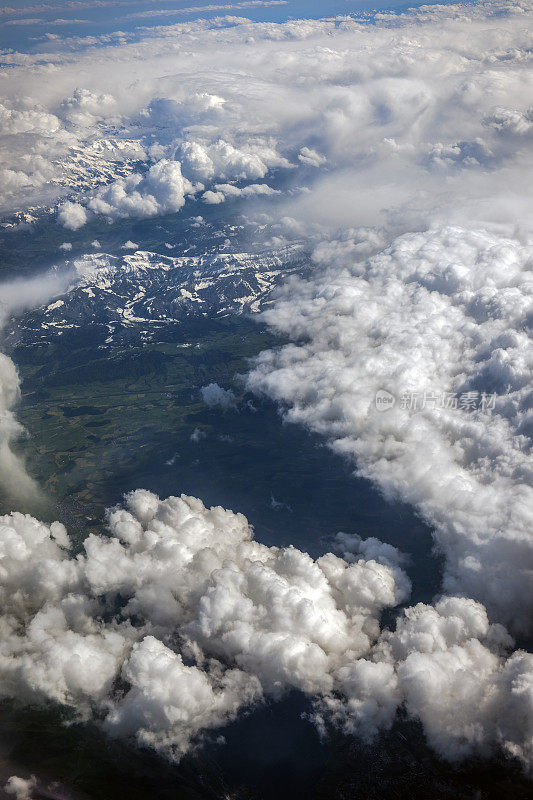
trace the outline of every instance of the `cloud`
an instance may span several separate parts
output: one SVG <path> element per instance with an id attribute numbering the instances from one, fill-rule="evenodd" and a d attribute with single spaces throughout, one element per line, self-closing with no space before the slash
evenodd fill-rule
<path id="1" fill-rule="evenodd" d="M 504 108 L 498 108 L 484 118 L 483 122 L 486 126 L 490 127 L 503 134 L 509 132 L 515 135 L 520 136 L 530 133 L 533 129 L 533 108 L 528 109 L 523 112 L 514 109 Z"/>
<path id="2" fill-rule="evenodd" d="M 40 18 L 22 18 L 20 19 L 15 19 L 4 22 L 0 24 L 4 26 L 22 26 L 33 25 L 60 26 L 66 26 L 84 24 L 89 24 L 89 20 L 81 19 L 63 19 L 59 18 L 51 20 Z M 43 6 L 40 10 L 47 10 L 49 9 Z M 23 9 L 19 9 L 21 12 Z"/>
<path id="3" fill-rule="evenodd" d="M 245 517 L 218 507 L 208 509 L 194 497 L 171 497 L 163 501 L 150 492 L 138 489 L 108 513 L 107 534 L 87 536 L 81 556 L 71 556 L 68 536 L 62 524 L 46 525 L 18 512 L 1 518 L 0 610 L 4 632 L 0 656 L 1 694 L 28 703 L 60 702 L 81 719 L 98 721 L 110 735 L 125 737 L 176 760 L 246 708 L 297 688 L 315 700 L 314 721 L 322 728 L 333 723 L 370 741 L 380 729 L 390 727 L 400 705 L 421 721 L 432 747 L 449 760 L 475 754 L 486 755 L 498 749 L 531 765 L 533 655 L 522 652 L 505 655 L 512 641 L 502 626 L 490 624 L 483 606 L 469 599 L 448 597 L 433 606 L 418 605 L 405 610 L 393 631 L 379 629 L 380 612 L 408 599 L 410 589 L 401 554 L 388 544 L 343 534 L 335 544 L 344 557 L 329 552 L 316 560 L 295 548 L 268 547 L 255 541 Z"/>
<path id="4" fill-rule="evenodd" d="M 362 659 L 340 669 L 336 677 L 345 701 L 336 696 L 323 698 L 317 705 L 318 723 L 323 725 L 325 715 L 346 731 L 365 737 L 391 725 L 399 706 L 403 705 L 410 716 L 421 720 L 429 744 L 446 760 L 455 761 L 474 756 L 489 757 L 500 751 L 529 765 L 533 754 L 531 746 L 533 655 L 518 651 L 508 658 L 503 654 L 511 642 L 503 627 L 489 625 L 485 609 L 471 600 L 449 597 L 437 603 L 435 607 L 420 604 L 407 609 L 398 621 L 396 631 L 384 631 L 373 651 L 372 660 Z"/>
<path id="5" fill-rule="evenodd" d="M 109 511 L 107 536 L 89 535 L 82 556 L 71 557 L 66 529 L 58 523 L 48 526 L 18 512 L 2 518 L 0 604 L 4 634 L 0 657 L 1 694 L 32 703 L 55 701 L 70 707 L 83 719 L 103 717 L 103 726 L 110 734 L 128 737 L 177 758 L 209 731 L 232 719 L 240 710 L 271 696 L 275 698 L 292 688 L 323 696 L 334 690 L 336 670 L 368 652 L 379 634 L 378 618 L 381 610 L 407 598 L 410 583 L 398 565 L 401 556 L 389 546 L 385 560 L 377 553 L 367 561 L 359 552 L 360 541 L 353 540 L 351 562 L 329 553 L 316 561 L 295 548 L 270 548 L 255 542 L 245 517 L 219 508 L 206 509 L 198 499 L 184 496 L 163 501 L 141 489 L 126 497 L 126 505 Z M 116 688 L 120 677 L 125 690 Z"/>
<path id="6" fill-rule="evenodd" d="M 25 18 L 23 19 L 15 19 L 4 22 L 2 25 L 7 26 L 17 26 L 36 25 L 41 24 L 45 22 L 45 20 L 38 18 Z"/>
<path id="7" fill-rule="evenodd" d="M 0 117 L 1 131 L 3 135 L 16 135 L 36 132 L 48 135 L 52 133 L 57 133 L 61 124 L 59 119 L 54 115 L 38 104 L 29 107 L 28 102 L 22 102 L 18 107 L 4 100 L 0 107 Z"/>
<path id="8" fill-rule="evenodd" d="M 24 428 L 18 423 L 12 410 L 13 406 L 20 400 L 20 385 L 18 373 L 11 359 L 0 353 L 0 490 L 3 500 L 9 504 L 16 504 L 27 501 L 34 502 L 40 498 L 39 488 L 27 473 L 22 459 L 12 451 L 12 445 L 24 435 Z"/>
<path id="9" fill-rule="evenodd" d="M 207 434 L 202 430 L 196 427 L 190 437 L 191 441 L 195 443 L 197 443 L 201 441 L 206 438 Z"/>
<path id="10" fill-rule="evenodd" d="M 290 167 L 289 162 L 278 154 L 274 148 L 267 143 L 250 141 L 245 148 L 239 148 L 221 139 L 209 145 L 198 141 L 187 141 L 181 145 L 179 152 L 185 173 L 193 179 L 204 180 L 216 178 L 253 180 L 265 177 L 270 168 L 279 167 Z"/>
<path id="11" fill-rule="evenodd" d="M 41 3 L 25 6 L 20 6 L 17 8 L 7 6 L 0 8 L 0 15 L 8 14 L 7 15 L 34 13 L 53 11 L 64 11 L 65 8 L 78 9 L 85 4 L 79 0 L 67 0 L 60 4 L 54 5 L 50 3 Z M 93 0 L 92 6 L 98 8 L 125 5 L 129 4 L 129 0 Z"/>
<path id="12" fill-rule="evenodd" d="M 302 147 L 298 156 L 298 160 L 303 164 L 309 166 L 318 167 L 325 163 L 327 159 L 323 156 L 322 156 L 313 149 L 308 147 Z"/>
<path id="13" fill-rule="evenodd" d="M 213 11 L 219 14 L 223 11 L 234 10 L 241 10 L 261 7 L 282 6 L 288 4 L 288 0 L 243 0 L 236 2 L 190 6 L 177 9 L 156 9 L 133 13 L 127 16 L 131 19 L 147 18 L 165 16 L 174 16 L 198 13 L 204 13 Z"/>
<path id="14" fill-rule="evenodd" d="M 386 661 L 394 659 L 397 664 L 398 685 L 409 713 L 422 721 L 429 743 L 449 760 L 456 761 L 472 755 L 492 755 L 497 747 L 529 764 L 533 755 L 531 731 L 533 655 L 518 651 L 506 660 L 498 652 L 498 647 L 510 646 L 508 635 L 498 626 L 489 626 L 484 608 L 472 601 L 456 598 L 444 598 L 435 608 L 419 605 L 409 609 L 399 622 L 396 632 L 384 634 L 377 651 L 381 648 Z"/>
<path id="15" fill-rule="evenodd" d="M 533 502 L 529 425 L 533 348 L 528 329 L 532 289 L 530 277 L 531 247 L 481 231 L 451 227 L 399 237 L 391 246 L 366 260 L 358 259 L 360 240 L 323 243 L 315 256 L 327 268 L 308 281 L 292 280 L 263 318 L 279 331 L 298 342 L 260 355 L 248 380 L 249 389 L 267 394 L 287 407 L 286 419 L 304 424 L 327 437 L 335 451 L 354 460 L 359 473 L 376 482 L 388 496 L 397 496 L 414 505 L 435 530 L 437 544 L 446 557 L 444 590 L 472 597 L 486 604 L 491 614 L 517 632 L 530 635 L 533 606 L 530 578 L 533 556 L 530 534 Z M 494 409 L 461 407 L 458 399 L 469 391 L 477 402 L 494 393 Z M 376 408 L 375 397 L 379 390 L 389 391 L 398 401 L 386 414 Z M 441 400 L 458 395 L 455 403 Z"/>
<path id="16" fill-rule="evenodd" d="M 449 760 L 501 752 L 532 768 L 532 654 L 517 651 L 502 623 L 518 636 L 531 635 L 532 504 L 531 471 L 531 124 L 528 27 L 532 6 L 497 3 L 422 8 L 370 17 L 255 24 L 240 18 L 205 20 L 127 33 L 48 40 L 42 52 L 2 54 L 8 68 L 0 114 L 0 147 L 3 158 L 2 209 L 58 206 L 58 222 L 75 231 L 94 213 L 112 220 L 178 212 L 192 194 L 210 203 L 263 194 L 256 235 L 284 241 L 305 238 L 314 251 L 314 272 L 305 280 L 292 279 L 263 318 L 293 343 L 258 357 L 248 387 L 281 403 L 288 419 L 314 429 L 388 495 L 410 502 L 433 527 L 439 552 L 446 558 L 441 597 L 433 604 L 406 608 L 393 631 L 379 629 L 381 612 L 407 600 L 409 586 L 397 551 L 375 540 L 339 537 L 337 551 L 314 561 L 300 550 L 268 548 L 253 541 L 245 518 L 186 498 L 163 501 L 141 490 L 109 514 L 109 534 L 88 537 L 82 556 L 72 559 L 64 529 L 15 514 L 2 522 L 7 569 L 0 573 L 0 596 L 5 632 L 0 650 L 1 691 L 28 702 L 59 702 L 108 729 L 177 758 L 246 707 L 296 688 L 314 698 L 316 723 L 324 730 L 332 723 L 367 740 L 393 723 L 398 707 L 420 721 L 433 749 Z M 15 366 L 4 356 L 0 361 L 0 453 L 18 491 L 29 480 L 9 447 L 20 431 L 12 411 L 20 391 Z M 494 398 L 493 408 L 464 406 L 452 398 Z M 215 385 L 206 396 L 224 406 L 229 394 Z M 383 413 L 375 404 L 378 391 L 396 401 Z M 268 187 L 276 176 L 284 192 Z"/>
<path id="17" fill-rule="evenodd" d="M 193 190 L 191 183 L 182 175 L 180 162 L 162 159 L 150 167 L 144 175 L 135 173 L 128 177 L 119 179 L 111 184 L 100 189 L 89 199 L 88 208 L 94 213 L 104 215 L 111 219 L 134 217 L 148 217 L 160 214 L 178 211 L 185 204 L 185 195 Z"/>
<path id="18" fill-rule="evenodd" d="M 58 220 L 63 227 L 69 230 L 75 231 L 84 226 L 88 219 L 87 211 L 83 206 L 78 203 L 68 201 L 59 206 L 58 212 Z"/>
<path id="19" fill-rule="evenodd" d="M 37 784 L 36 778 L 33 776 L 27 779 L 16 776 L 11 776 L 6 783 L 4 787 L 6 794 L 15 796 L 15 800 L 31 800 L 33 790 Z"/>
<path id="20" fill-rule="evenodd" d="M 223 97 L 205 92 L 192 92 L 178 100 L 167 97 L 155 97 L 150 100 L 147 108 L 142 110 L 140 114 L 140 120 L 153 127 L 157 134 L 158 144 L 166 143 L 166 139 L 173 141 L 176 136 L 189 126 L 208 123 L 215 124 L 220 118 L 225 102 Z"/>
<path id="21" fill-rule="evenodd" d="M 64 120 L 72 125 L 80 127 L 86 131 L 99 120 L 105 119 L 109 120 L 116 104 L 114 97 L 106 93 L 96 94 L 85 88 L 76 88 L 71 97 L 67 98 L 60 103 L 59 110 L 59 114 Z"/>
<path id="22" fill-rule="evenodd" d="M 221 406 L 224 410 L 230 407 L 235 407 L 235 396 L 233 392 L 222 388 L 216 383 L 211 383 L 201 388 L 201 394 L 203 402 L 207 405 L 211 407 Z"/>
<path id="23" fill-rule="evenodd" d="M 35 482 L 27 472 L 22 458 L 13 451 L 12 447 L 15 442 L 25 435 L 25 431 L 16 418 L 13 410 L 20 399 L 20 379 L 15 365 L 9 357 L 0 352 L 0 492 L 4 504 L 12 507 L 21 503 L 33 505 L 41 505 L 43 499 L 43 495 Z M 10 316 L 48 301 L 52 297 L 65 291 L 72 277 L 67 269 L 63 272 L 53 271 L 27 279 L 17 280 L 0 284 L 0 332 Z"/>
<path id="24" fill-rule="evenodd" d="M 216 184 L 213 190 L 209 190 L 203 193 L 202 200 L 208 204 L 219 204 L 224 202 L 229 199 L 236 199 L 247 198 L 257 196 L 265 196 L 267 197 L 281 193 L 265 184 L 250 184 L 241 188 L 228 184 Z"/>

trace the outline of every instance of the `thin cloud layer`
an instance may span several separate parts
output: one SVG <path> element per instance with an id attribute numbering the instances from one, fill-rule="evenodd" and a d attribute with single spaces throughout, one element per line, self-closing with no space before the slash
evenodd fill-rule
<path id="1" fill-rule="evenodd" d="M 20 398 L 20 382 L 17 369 L 11 358 L 0 352 L 0 494 L 4 503 L 12 507 L 22 503 L 39 504 L 42 500 L 42 494 L 36 483 L 27 473 L 23 460 L 13 451 L 13 445 L 27 433 L 17 420 L 14 409 Z M 55 295 L 65 291 L 72 276 L 66 272 L 52 271 L 32 278 L 0 284 L 0 333 L 10 315 L 18 313 L 25 309 L 40 305 Z"/>

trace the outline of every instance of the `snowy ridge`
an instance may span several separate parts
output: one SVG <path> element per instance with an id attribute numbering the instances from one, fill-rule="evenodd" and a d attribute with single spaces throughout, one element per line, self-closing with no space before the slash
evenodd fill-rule
<path id="1" fill-rule="evenodd" d="M 125 333 L 149 340 L 161 328 L 191 316 L 223 316 L 258 312 L 267 301 L 274 286 L 291 273 L 303 273 L 308 257 L 300 244 L 259 254 L 248 253 L 220 254 L 213 256 L 175 258 L 141 250 L 120 257 L 102 253 L 90 254 L 67 264 L 76 275 L 69 289 L 47 305 L 27 313 L 12 330 L 11 335 L 27 344 L 48 341 L 53 330 L 57 333 L 90 325 L 106 325 L 109 331 L 107 344 L 119 341 Z"/>
<path id="2" fill-rule="evenodd" d="M 111 138 L 94 140 L 90 145 L 74 145 L 69 148 L 68 154 L 62 156 L 54 162 L 58 172 L 57 176 L 49 182 L 80 192 L 95 188 L 131 174 L 138 168 L 140 163 L 146 161 L 146 156 L 138 141 L 130 139 Z"/>

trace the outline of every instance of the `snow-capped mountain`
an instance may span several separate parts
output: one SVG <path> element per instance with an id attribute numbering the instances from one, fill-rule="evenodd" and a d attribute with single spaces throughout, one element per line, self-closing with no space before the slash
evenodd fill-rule
<path id="1" fill-rule="evenodd" d="M 51 179 L 51 183 L 66 187 L 79 192 L 87 191 L 122 177 L 126 177 L 138 169 L 142 169 L 146 156 L 139 142 L 135 140 L 115 137 L 98 139 L 89 144 L 77 145 L 72 145 L 67 152 L 54 162 L 57 172 L 57 177 Z"/>
<path id="2" fill-rule="evenodd" d="M 75 274 L 69 289 L 46 306 L 32 311 L 19 318 L 9 334 L 11 341 L 32 344 L 49 340 L 53 335 L 90 325 L 108 328 L 105 341 L 109 344 L 136 337 L 151 339 L 170 324 L 195 316 L 222 316 L 258 312 L 268 300 L 273 287 L 289 274 L 304 272 L 309 259 L 301 246 L 293 246 L 260 254 L 236 253 L 197 257 L 169 257 L 141 250 L 119 257 L 101 253 L 91 254 L 65 264 Z"/>

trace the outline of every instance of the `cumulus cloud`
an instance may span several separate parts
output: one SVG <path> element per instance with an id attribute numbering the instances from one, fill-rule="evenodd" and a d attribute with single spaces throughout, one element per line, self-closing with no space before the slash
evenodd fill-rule
<path id="1" fill-rule="evenodd" d="M 17 105 L 11 104 L 4 100 L 4 103 L 0 104 L 0 130 L 2 135 L 18 135 L 36 132 L 43 134 L 57 133 L 61 124 L 58 118 L 54 115 L 50 113 L 43 107 L 37 104 L 30 106 L 27 101 L 19 102 Z"/>
<path id="2" fill-rule="evenodd" d="M 235 407 L 235 395 L 231 390 L 227 390 L 221 387 L 216 383 L 211 383 L 201 388 L 201 394 L 203 402 L 210 407 L 220 406 L 224 409 L 231 407 Z"/>
<path id="3" fill-rule="evenodd" d="M 57 176 L 56 158 L 61 154 L 65 154 L 72 143 L 72 137 L 63 127 L 61 121 L 50 108 L 45 108 L 41 103 L 25 96 L 22 99 L 17 95 L 10 99 L 4 97 L 0 102 L 0 150 L 3 162 L 7 165 L 1 170 L 2 186 L 0 194 L 0 202 L 5 211 L 25 204 L 24 199 L 35 192 L 39 195 L 43 188 L 48 186 L 50 195 L 55 192 L 50 182 Z"/>
<path id="4" fill-rule="evenodd" d="M 225 104 L 225 98 L 206 92 L 194 92 L 178 100 L 170 97 L 154 97 L 149 103 L 146 109 L 142 110 L 140 115 L 157 133 L 157 140 L 159 145 L 164 144 L 168 140 L 172 141 L 179 134 L 192 125 L 211 123 L 215 125 Z"/>
<path id="5" fill-rule="evenodd" d="M 269 169 L 276 167 L 289 167 L 290 163 L 278 154 L 274 147 L 267 142 L 248 142 L 246 147 L 241 148 L 221 139 L 211 144 L 192 140 L 184 142 L 179 151 L 185 173 L 193 179 L 204 180 L 215 178 L 255 180 L 259 178 L 264 178 Z"/>
<path id="6" fill-rule="evenodd" d="M 87 211 L 83 206 L 77 203 L 67 201 L 59 206 L 58 213 L 58 219 L 61 225 L 65 228 L 73 231 L 77 230 L 85 225 L 88 219 Z"/>
<path id="7" fill-rule="evenodd" d="M 503 653 L 513 642 L 502 626 L 489 624 L 485 609 L 475 601 L 449 596 L 433 606 L 421 604 L 407 609 L 399 619 L 395 631 L 384 631 L 374 649 L 371 660 L 362 659 L 340 668 L 336 676 L 342 695 L 322 698 L 317 704 L 317 722 L 323 725 L 325 719 L 332 720 L 346 731 L 368 738 L 382 728 L 389 728 L 400 705 L 404 706 L 409 715 L 421 721 L 429 743 L 444 758 L 454 761 L 473 756 L 491 756 L 500 750 L 530 766 L 532 755 L 532 703 L 533 655 L 520 651 L 507 658 Z"/>
<path id="8" fill-rule="evenodd" d="M 447 597 L 433 607 L 420 604 L 406 610 L 393 631 L 379 629 L 380 612 L 408 599 L 410 587 L 399 551 L 389 545 L 342 534 L 334 544 L 343 556 L 328 553 L 315 560 L 296 548 L 267 547 L 255 541 L 245 517 L 218 507 L 208 509 L 194 497 L 171 497 L 163 501 L 150 492 L 138 489 L 108 513 L 106 533 L 88 535 L 82 555 L 71 556 L 68 536 L 63 524 L 46 525 L 18 512 L 1 518 L 0 622 L 4 631 L 0 648 L 0 694 L 34 704 L 52 700 L 68 707 L 80 720 L 96 719 L 110 735 L 124 737 L 176 759 L 245 709 L 296 688 L 315 700 L 314 722 L 323 727 L 332 723 L 367 740 L 391 724 L 400 705 L 421 721 L 432 746 L 450 761 L 471 754 L 486 755 L 498 749 L 531 765 L 533 655 L 521 652 L 505 655 L 513 641 L 502 626 L 490 624 L 484 608 L 473 600 Z"/>
<path id="9" fill-rule="evenodd" d="M 125 736 L 177 758 L 207 731 L 224 724 L 240 710 L 268 696 L 279 697 L 291 687 L 321 697 L 334 691 L 336 671 L 369 652 L 379 635 L 379 612 L 407 598 L 411 585 L 399 565 L 402 557 L 389 546 L 383 559 L 374 542 L 372 559 L 362 556 L 360 539 L 351 542 L 351 561 L 329 553 L 315 561 L 297 548 L 269 548 L 253 540 L 246 518 L 220 508 L 206 509 L 198 499 L 184 496 L 161 501 L 155 495 L 140 489 L 126 497 L 126 505 L 109 511 L 107 535 L 89 535 L 82 556 L 70 557 L 68 536 L 62 524 L 46 525 L 17 512 L 1 518 L 0 617 L 3 633 L 0 655 L 1 694 L 34 703 L 53 700 L 72 708 L 82 719 L 98 718 L 111 734 Z"/>
<path id="10" fill-rule="evenodd" d="M 59 112 L 60 116 L 71 125 L 78 126 L 86 131 L 91 126 L 103 119 L 109 120 L 113 111 L 116 102 L 113 96 L 105 93 L 97 94 L 85 88 L 76 88 L 71 97 L 67 98 L 60 103 Z"/>
<path id="11" fill-rule="evenodd" d="M 250 389 L 265 393 L 287 406 L 286 417 L 327 436 L 336 451 L 354 460 L 359 473 L 373 480 L 387 493 L 412 503 L 434 528 L 439 548 L 446 554 L 444 589 L 483 601 L 493 616 L 521 634 L 531 634 L 533 546 L 531 540 L 533 497 L 531 462 L 530 402 L 533 349 L 528 327 L 532 298 L 531 247 L 483 232 L 451 227 L 400 237 L 388 248 L 366 260 L 356 260 L 360 240 L 325 243 L 316 250 L 317 261 L 330 267 L 309 281 L 292 281 L 264 317 L 273 327 L 300 342 L 260 355 L 247 383 Z M 383 414 L 374 400 L 380 390 L 395 396 L 396 404 Z M 495 408 L 487 408 L 490 395 Z"/>
<path id="12" fill-rule="evenodd" d="M 180 162 L 162 159 L 150 167 L 144 175 L 136 173 L 125 178 L 121 178 L 109 185 L 101 188 L 92 196 L 88 203 L 89 209 L 95 213 L 103 215 L 111 219 L 133 217 L 148 217 L 179 210 L 185 204 L 185 195 L 193 190 L 192 184 L 182 175 Z"/>
<path id="13" fill-rule="evenodd" d="M 207 434 L 201 429 L 197 427 L 193 430 L 193 431 L 190 437 L 191 441 L 195 443 L 197 443 L 201 441 L 206 438 Z"/>
<path id="14" fill-rule="evenodd" d="M 17 800 L 31 800 L 33 791 L 37 784 L 36 778 L 33 776 L 27 779 L 22 778 L 14 775 L 9 778 L 4 787 L 6 794 L 11 795 Z"/>
<path id="15" fill-rule="evenodd" d="M 12 445 L 24 435 L 24 429 L 18 422 L 11 408 L 20 400 L 20 383 L 18 373 L 14 364 L 8 357 L 0 353 L 0 491 L 9 504 L 36 500 L 40 495 L 37 486 L 27 473 L 21 458 L 13 452 Z"/>
<path id="16" fill-rule="evenodd" d="M 265 196 L 267 197 L 281 193 L 265 184 L 250 184 L 241 188 L 230 184 L 216 184 L 213 189 L 203 193 L 202 200 L 209 204 L 219 204 L 224 202 L 229 199 L 235 199 L 248 198 L 256 196 Z"/>
<path id="17" fill-rule="evenodd" d="M 315 561 L 299 550 L 268 548 L 254 542 L 244 518 L 186 498 L 163 501 L 141 490 L 109 515 L 109 534 L 89 537 L 81 558 L 70 558 L 65 530 L 17 514 L 3 520 L 6 573 L 0 571 L 2 692 L 32 702 L 54 700 L 101 722 L 107 730 L 176 757 L 249 705 L 296 688 L 315 698 L 315 720 L 323 729 L 332 722 L 368 740 L 393 721 L 399 706 L 420 721 L 431 745 L 448 760 L 502 751 L 532 767 L 532 654 L 516 651 L 503 623 L 516 635 L 532 634 L 531 344 L 531 78 L 528 69 L 530 1 L 512 6 L 501 2 L 431 7 L 374 15 L 372 19 L 292 20 L 280 25 L 234 18 L 174 25 L 116 37 L 60 40 L 44 53 L 3 53 L 9 68 L 0 112 L 3 210 L 62 199 L 57 220 L 69 230 L 81 228 L 92 213 L 115 219 L 175 213 L 193 192 L 212 205 L 234 197 L 269 196 L 271 215 L 259 220 L 277 241 L 306 237 L 314 242 L 315 275 L 288 284 L 264 319 L 295 342 L 258 358 L 248 385 L 283 404 L 288 418 L 313 428 L 387 494 L 409 501 L 432 526 L 445 563 L 442 599 L 405 610 L 394 631 L 379 631 L 380 612 L 406 600 L 409 587 L 397 551 L 375 540 L 339 537 L 336 552 Z M 28 480 L 9 447 L 20 431 L 12 412 L 19 390 L 15 366 L 3 356 L 0 360 L 0 452 L 18 487 Z M 283 195 L 260 182 L 285 168 Z M 212 384 L 206 402 L 229 405 L 226 391 Z M 396 401 L 383 413 L 375 403 L 379 391 Z M 483 397 L 481 408 L 453 401 Z"/>
<path id="18" fill-rule="evenodd" d="M 530 133 L 533 129 L 533 107 L 523 111 L 501 107 L 496 109 L 491 113 L 487 114 L 483 121 L 486 126 L 491 127 L 500 133 L 504 134 L 508 132 L 518 136 L 521 136 Z"/>

